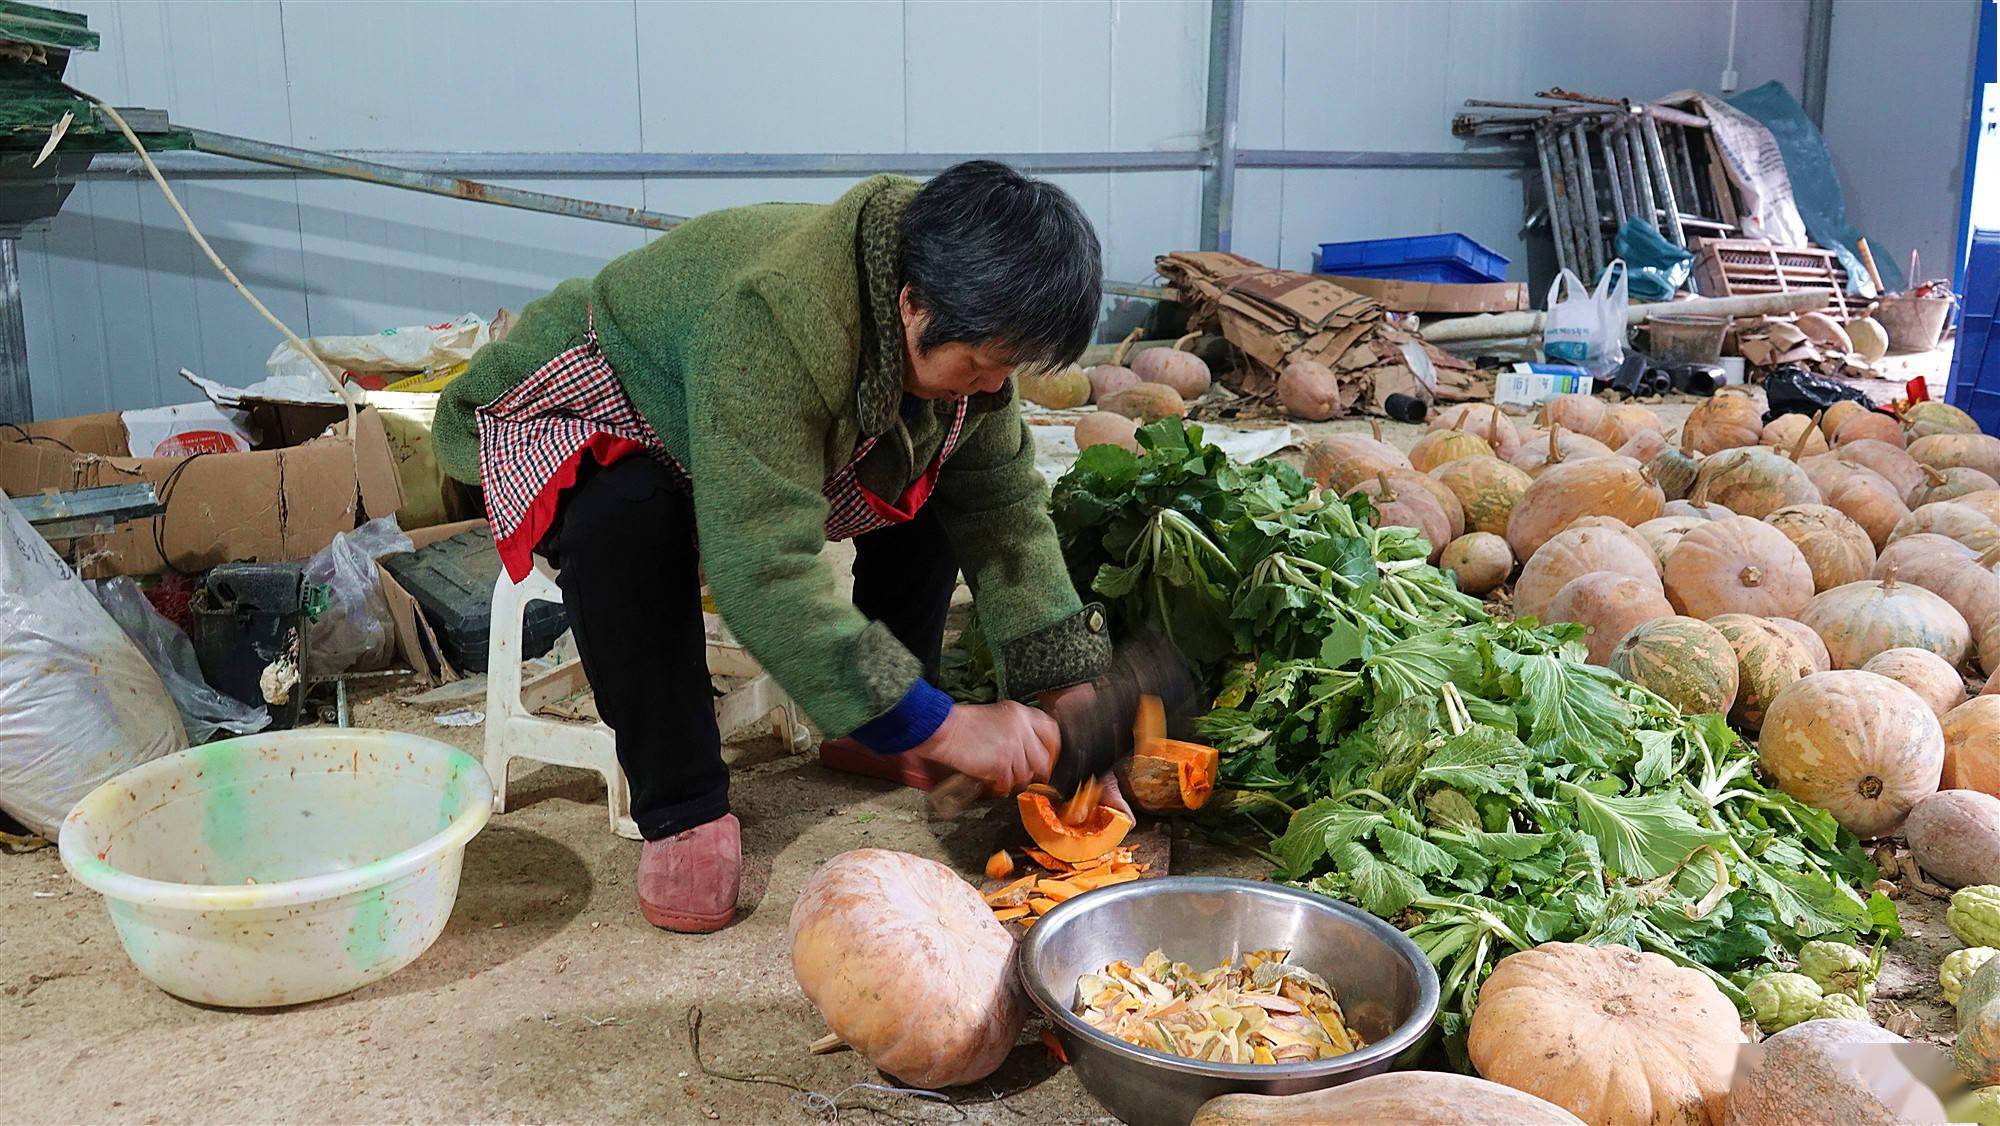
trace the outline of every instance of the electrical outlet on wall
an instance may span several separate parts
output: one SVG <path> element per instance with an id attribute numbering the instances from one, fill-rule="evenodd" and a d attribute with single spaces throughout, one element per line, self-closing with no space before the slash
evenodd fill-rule
<path id="1" fill-rule="evenodd" d="M 1720 93 L 1729 94 L 1736 92 L 1738 87 L 1739 75 L 1735 69 L 1729 67 L 1721 72 L 1719 80 Z"/>

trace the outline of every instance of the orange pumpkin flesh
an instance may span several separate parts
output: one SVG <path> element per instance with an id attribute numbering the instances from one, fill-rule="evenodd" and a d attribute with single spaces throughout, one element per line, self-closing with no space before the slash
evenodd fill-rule
<path id="1" fill-rule="evenodd" d="M 1220 754 L 1212 747 L 1177 740 L 1157 739 L 1138 747 L 1121 780 L 1121 789 L 1136 807 L 1150 813 L 1165 814 L 1188 812 L 1200 809 L 1213 793 Z"/>
<path id="2" fill-rule="evenodd" d="M 1063 820 L 1057 807 L 1046 793 L 1027 791 L 1018 796 L 1018 808 L 1023 825 L 1040 848 L 1060 860 L 1073 864 L 1094 859 L 1109 852 L 1121 843 L 1134 826 L 1133 818 L 1112 807 L 1101 804 L 1079 824 L 1069 824 Z"/>

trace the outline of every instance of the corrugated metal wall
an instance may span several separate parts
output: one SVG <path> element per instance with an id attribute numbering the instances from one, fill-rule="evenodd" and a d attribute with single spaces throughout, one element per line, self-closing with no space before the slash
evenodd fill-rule
<path id="1" fill-rule="evenodd" d="M 125 0 L 61 5 L 87 12 L 106 49 L 72 61 L 71 82 L 119 104 L 164 108 L 184 124 L 312 148 L 493 151 L 1042 151 L 1187 149 L 1198 143 L 1202 119 L 1208 4 L 1165 0 L 1070 0 L 969 4 L 932 0 L 787 3 L 369 3 Z M 1647 96 L 1715 81 L 1727 50 L 1727 0 L 1507 0 L 1421 4 L 1250 0 L 1245 31 L 1241 145 L 1261 148 L 1459 151 L 1448 120 L 1464 96 L 1521 96 L 1550 84 Z M 305 334 L 361 332 L 519 304 L 643 241 L 636 231 L 317 178 L 185 179 L 176 188 L 216 248 L 275 311 Z M 147 181 L 82 183 L 59 219 L 21 245 L 36 413 L 43 417 L 188 400 L 178 366 L 234 383 L 257 379 L 274 336 L 207 266 Z M 1520 260 L 1521 179 L 1510 171 L 1243 171 L 1238 182 L 1237 248 L 1250 256 L 1305 270 L 1317 241 L 1461 230 Z M 1143 278 L 1155 254 L 1197 242 L 1199 172 L 1060 175 L 1099 227 L 1112 277 Z M 763 199 L 830 200 L 846 180 L 524 180 L 523 186 L 684 214 Z M 1774 76 L 1796 87 L 1802 66 L 1805 0 L 1742 4 L 1737 58 L 1745 86 Z"/>

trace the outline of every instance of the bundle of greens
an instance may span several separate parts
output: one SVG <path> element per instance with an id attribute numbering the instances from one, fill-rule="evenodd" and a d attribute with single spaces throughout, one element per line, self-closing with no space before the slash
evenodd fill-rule
<path id="1" fill-rule="evenodd" d="M 1899 933 L 1893 904 L 1870 888 L 1877 874 L 1856 841 L 1827 814 L 1765 787 L 1753 774 L 1754 755 L 1718 716 L 1685 716 L 1662 698 L 1584 660 L 1579 627 L 1496 621 L 1426 560 L 1428 545 L 1410 528 L 1372 528 L 1365 499 L 1335 499 L 1283 464 L 1232 465 L 1193 428 L 1171 419 L 1141 430 L 1142 455 L 1103 445 L 1086 450 L 1054 492 L 1053 515 L 1077 586 L 1105 600 L 1123 629 L 1155 625 L 1177 643 L 1217 695 L 1201 732 L 1225 754 L 1223 777 L 1238 790 L 1222 807 L 1264 828 L 1280 878 L 1360 906 L 1401 926 L 1437 965 L 1443 982 L 1442 1026 L 1454 1042 L 1472 1013 L 1479 985 L 1499 957 L 1546 941 L 1621 942 L 1704 970 L 1741 1006 L 1747 979 L 1810 938 L 1890 938 Z"/>

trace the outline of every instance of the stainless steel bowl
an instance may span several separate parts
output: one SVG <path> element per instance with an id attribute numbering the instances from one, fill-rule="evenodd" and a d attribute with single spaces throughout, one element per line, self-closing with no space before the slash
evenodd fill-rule
<path id="1" fill-rule="evenodd" d="M 1231 1093 L 1289 1094 L 1331 1087 L 1386 1071 L 1400 1054 L 1419 1042 L 1432 1026 L 1440 997 L 1437 974 L 1419 949 L 1394 927 L 1356 908 L 1296 889 L 1248 880 L 1208 877 L 1170 877 L 1117 885 L 1063 902 L 1036 923 L 1016 950 L 1020 978 L 1029 997 L 1048 1016 L 1081 1082 L 1106 1108 L 1132 1126 L 1184 1126 L 1209 1098 Z M 1334 988 L 1349 1024 L 1370 1043 L 1363 1050 L 1328 1060 L 1280 1065 L 1238 1065 L 1196 1061 L 1135 1046 L 1092 1028 L 1072 1013 L 1078 978 L 1121 959 L 1135 962 L 1157 946 L 1175 960 L 1206 969 L 1251 949 L 1290 949 L 1292 961 L 1323 976 Z"/>

